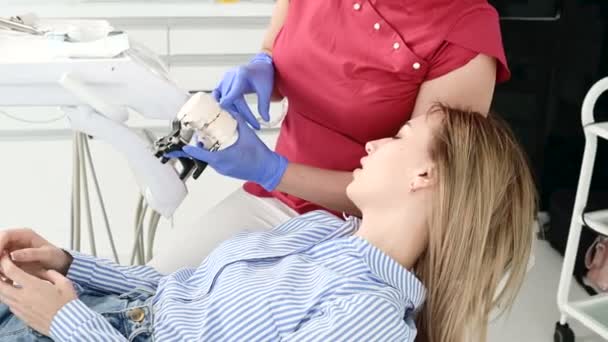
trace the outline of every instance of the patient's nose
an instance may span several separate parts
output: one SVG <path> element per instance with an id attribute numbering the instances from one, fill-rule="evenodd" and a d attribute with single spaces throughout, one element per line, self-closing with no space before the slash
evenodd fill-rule
<path id="1" fill-rule="evenodd" d="M 365 149 L 368 155 L 369 155 L 377 151 L 382 146 L 386 143 L 392 139 L 389 138 L 383 138 L 385 139 L 374 140 L 367 142 L 365 146 Z"/>
<path id="2" fill-rule="evenodd" d="M 376 148 L 375 145 L 375 141 L 369 141 L 371 142 L 367 142 L 365 146 L 365 149 L 368 155 L 369 155 L 374 152 Z"/>

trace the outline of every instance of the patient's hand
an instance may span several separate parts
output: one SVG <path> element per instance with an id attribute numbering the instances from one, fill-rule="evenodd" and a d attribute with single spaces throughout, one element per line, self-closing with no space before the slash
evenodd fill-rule
<path id="1" fill-rule="evenodd" d="M 9 253 L 13 261 L 22 269 L 32 275 L 36 276 L 39 271 L 43 269 L 54 270 L 64 275 L 66 274 L 72 261 L 72 257 L 67 253 L 52 244 L 30 229 L 15 229 L 11 230 L 0 231 L 0 253 L 6 252 Z"/>
<path id="2" fill-rule="evenodd" d="M 0 258 L 0 269 L 9 281 L 0 282 L 0 301 L 8 306 L 13 313 L 33 329 L 47 336 L 50 334 L 50 328 L 53 320 L 58 311 L 71 301 L 78 297 L 70 280 L 53 270 L 44 270 L 33 276 L 27 273 L 14 264 L 5 253 Z M 15 282 L 20 286 L 14 286 Z"/>

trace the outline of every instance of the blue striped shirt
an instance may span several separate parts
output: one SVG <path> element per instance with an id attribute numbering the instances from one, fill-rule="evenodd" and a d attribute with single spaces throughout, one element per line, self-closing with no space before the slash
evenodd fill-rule
<path id="1" fill-rule="evenodd" d="M 124 266 L 76 253 L 67 277 L 78 284 L 111 294 L 122 294 L 141 287 L 156 292 L 153 298 L 154 316 L 154 338 L 159 341 L 414 341 L 416 333 L 414 316 L 424 302 L 425 288 L 413 274 L 364 239 L 352 235 L 358 229 L 360 221 L 352 217 L 345 222 L 326 212 L 316 211 L 292 219 L 270 231 L 241 233 L 219 245 L 196 269 L 185 268 L 165 277 L 149 266 Z M 74 300 L 63 307 L 54 318 L 51 327 L 51 337 L 57 341 L 127 341 L 101 315 L 90 310 L 80 300 Z"/>

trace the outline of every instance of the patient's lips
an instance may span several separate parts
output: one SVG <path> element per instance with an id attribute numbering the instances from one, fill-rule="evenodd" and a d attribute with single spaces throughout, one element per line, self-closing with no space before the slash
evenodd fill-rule
<path id="1" fill-rule="evenodd" d="M 366 159 L 367 159 L 367 155 L 366 157 L 361 158 L 360 162 L 361 166 L 361 168 L 364 168 L 364 164 Z"/>

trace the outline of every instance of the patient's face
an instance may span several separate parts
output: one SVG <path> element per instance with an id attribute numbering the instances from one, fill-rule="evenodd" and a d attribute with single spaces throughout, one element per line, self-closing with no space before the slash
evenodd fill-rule
<path id="1" fill-rule="evenodd" d="M 440 123 L 442 114 L 436 114 L 422 115 L 410 120 L 400 130 L 396 136 L 368 142 L 366 146 L 367 155 L 361 161 L 361 168 L 355 170 L 353 175 L 354 179 L 347 188 L 348 197 L 362 210 L 371 205 L 394 206 L 399 204 L 410 192 L 411 184 L 415 184 L 417 188 L 425 184 L 425 177 L 430 176 L 426 172 L 432 169 L 433 165 L 429 152 L 430 146 L 433 140 L 434 132 Z"/>

